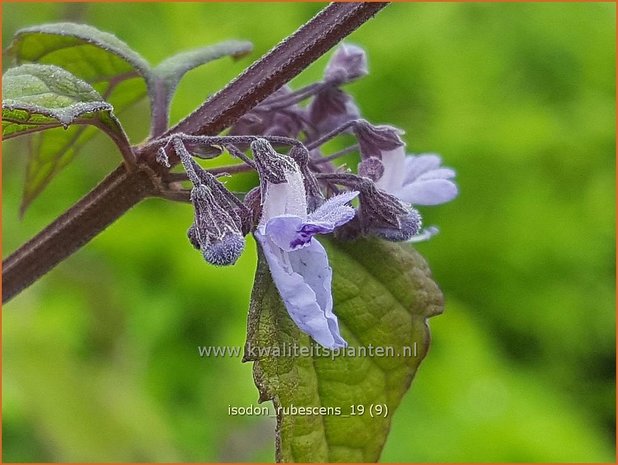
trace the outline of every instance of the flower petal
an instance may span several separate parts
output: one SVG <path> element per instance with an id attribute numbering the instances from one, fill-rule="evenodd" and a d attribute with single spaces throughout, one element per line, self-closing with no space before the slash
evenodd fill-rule
<path id="1" fill-rule="evenodd" d="M 381 158 L 384 168 L 384 172 L 381 178 L 376 181 L 375 183 L 377 187 L 387 192 L 397 192 L 403 184 L 406 173 L 406 160 L 405 147 L 403 145 L 393 150 L 381 151 Z"/>
<path id="2" fill-rule="evenodd" d="M 297 216 L 287 215 L 271 218 L 261 232 L 267 236 L 279 247 L 285 251 L 291 251 L 298 247 L 291 244 L 298 240 L 299 231 L 303 224 L 303 219 Z M 306 242 L 310 241 L 310 237 L 305 241 Z"/>
<path id="3" fill-rule="evenodd" d="M 301 218 L 294 216 L 282 216 L 271 219 L 263 230 L 268 237 L 278 246 L 285 251 L 288 252 L 307 246 L 315 234 L 326 234 L 332 232 L 334 228 L 327 225 L 320 224 L 304 223 Z"/>
<path id="4" fill-rule="evenodd" d="M 292 251 L 308 245 L 313 235 L 320 234 L 327 234 L 333 232 L 335 228 L 351 220 L 355 215 L 355 209 L 345 204 L 357 196 L 359 192 L 351 191 L 332 197 L 305 219 L 295 215 L 282 215 L 272 218 L 261 228 L 261 232 L 271 238 L 274 243 L 285 251 Z"/>
<path id="5" fill-rule="evenodd" d="M 415 181 L 420 181 L 432 179 L 450 179 L 455 178 L 456 174 L 454 170 L 449 168 L 439 168 L 437 169 L 433 169 L 426 172 L 417 177 Z"/>
<path id="6" fill-rule="evenodd" d="M 440 156 L 433 154 L 422 154 L 417 156 L 411 155 L 407 155 L 405 162 L 405 176 L 404 183 L 407 184 L 417 179 L 422 174 L 428 171 L 439 168 L 442 161 Z"/>
<path id="7" fill-rule="evenodd" d="M 345 347 L 347 343 L 340 335 L 338 321 L 332 310 L 333 305 L 331 289 L 332 279 L 332 270 L 329 265 L 326 252 L 322 245 L 316 240 L 312 240 L 307 247 L 290 252 L 284 251 L 258 230 L 254 234 L 260 244 L 270 268 L 272 277 L 287 310 L 291 318 L 300 329 L 326 348 L 333 349 Z"/>
<path id="8" fill-rule="evenodd" d="M 444 179 L 433 179 L 424 181 L 418 181 L 405 185 L 396 195 L 401 199 L 414 205 L 435 205 L 447 202 L 453 199 L 457 196 L 458 192 L 457 186 L 452 181 Z"/>
<path id="9" fill-rule="evenodd" d="M 418 234 L 417 234 L 405 242 L 411 243 L 415 243 L 427 241 L 439 233 L 439 228 L 435 226 L 430 226 L 420 231 Z"/>
<path id="10" fill-rule="evenodd" d="M 302 176 L 299 170 L 297 169 L 293 171 L 285 171 L 285 177 L 287 182 L 276 184 L 270 182 L 266 182 L 266 188 L 262 210 L 262 215 L 260 221 L 260 225 L 264 225 L 271 219 L 278 216 L 287 215 L 292 215 L 302 217 L 306 217 L 307 206 L 305 190 Z"/>
<path id="11" fill-rule="evenodd" d="M 331 228 L 329 232 L 351 220 L 355 215 L 355 208 L 345 205 L 359 195 L 359 191 L 349 191 L 330 198 L 313 212 L 308 217 L 307 223 L 321 225 L 327 228 Z"/>

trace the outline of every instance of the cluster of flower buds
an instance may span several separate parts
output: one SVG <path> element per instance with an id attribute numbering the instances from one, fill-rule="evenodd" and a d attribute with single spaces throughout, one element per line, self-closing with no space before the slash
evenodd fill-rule
<path id="1" fill-rule="evenodd" d="M 201 252 L 205 260 L 214 265 L 229 265 L 235 263 L 244 249 L 244 236 L 250 231 L 250 213 L 246 206 L 220 183 L 214 175 L 204 170 L 194 161 L 180 138 L 173 141 L 175 151 L 179 157 L 187 174 L 193 185 L 190 195 L 191 202 L 195 210 L 195 219 L 187 233 L 189 239 L 192 245 Z"/>
<path id="2" fill-rule="evenodd" d="M 356 45 L 341 45 L 328 63 L 322 80 L 294 92 L 287 87 L 280 89 L 238 120 L 227 136 L 208 137 L 175 135 L 166 140 L 181 160 L 191 185 L 190 199 L 195 211 L 195 219 L 188 232 L 190 241 L 209 263 L 216 265 L 232 265 L 243 252 L 246 234 L 253 233 L 271 270 L 272 277 L 291 318 L 299 328 L 325 347 L 334 349 L 345 346 L 333 308 L 331 288 L 332 272 L 325 249 L 314 236 L 336 232 L 341 237 L 375 236 L 390 241 L 416 241 L 428 239 L 438 231 L 435 227 L 422 229 L 421 215 L 413 206 L 439 204 L 452 200 L 458 193 L 453 169 L 442 167 L 440 157 L 434 154 L 406 155 L 401 131 L 391 126 L 371 124 L 360 118 L 360 112 L 353 98 L 342 90 L 342 86 L 369 73 L 365 52 Z M 214 158 L 225 150 L 242 161 L 246 169 L 257 171 L 261 184 L 243 196 L 230 192 L 213 174 L 196 163 L 193 157 Z M 325 156 L 321 150 L 325 143 L 343 133 L 352 134 L 358 143 L 338 153 Z M 337 157 L 357 150 L 360 156 L 357 173 L 335 165 Z M 167 163 L 167 157 L 161 156 L 161 163 Z"/>

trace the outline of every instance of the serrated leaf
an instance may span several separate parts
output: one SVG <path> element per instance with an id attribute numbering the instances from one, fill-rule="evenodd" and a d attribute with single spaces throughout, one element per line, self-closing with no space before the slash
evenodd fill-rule
<path id="1" fill-rule="evenodd" d="M 54 23 L 25 28 L 18 31 L 8 49 L 17 64 L 26 63 L 50 64 L 60 66 L 88 83 L 103 96 L 103 99 L 112 105 L 116 116 L 147 95 L 146 80 L 151 78 L 151 69 L 146 60 L 115 36 L 87 25 L 68 23 Z M 75 157 L 83 145 L 98 132 L 86 127 L 79 127 L 64 133 L 56 130 L 54 134 L 42 133 L 34 135 L 27 169 L 26 194 L 29 190 L 29 183 L 36 184 L 35 180 L 42 177 L 39 152 L 45 152 L 44 158 L 61 158 L 66 161 L 65 165 Z M 26 205 L 32 199 L 23 198 Z"/>
<path id="2" fill-rule="evenodd" d="M 252 50 L 249 42 L 230 41 L 179 54 L 164 61 L 154 71 L 143 58 L 115 36 L 90 26 L 71 23 L 55 23 L 24 28 L 17 32 L 8 50 L 17 63 L 31 62 L 51 64 L 61 66 L 92 85 L 114 108 L 116 116 L 149 94 L 155 123 L 154 134 L 162 132 L 167 124 L 168 107 L 175 87 L 184 74 L 195 67 L 223 56 L 239 57 Z M 45 133 L 34 136 L 26 176 L 40 176 L 36 159 L 39 152 L 49 152 L 53 147 L 60 151 L 54 156 L 70 160 L 77 154 L 79 150 L 96 132 L 83 127 L 64 134 L 59 132 L 52 136 Z M 51 137 L 55 143 L 48 142 Z"/>
<path id="3" fill-rule="evenodd" d="M 375 240 L 341 241 L 321 239 L 327 249 L 333 272 L 334 310 L 339 319 L 342 334 L 356 354 L 330 358 L 314 352 L 313 356 L 301 356 L 313 344 L 308 336 L 300 332 L 289 317 L 273 283 L 264 257 L 260 254 L 250 310 L 245 360 L 254 360 L 254 377 L 260 393 L 260 401 L 272 400 L 277 413 L 277 462 L 372 462 L 378 460 L 389 430 L 391 419 L 428 349 L 430 337 L 426 319 L 442 312 L 443 303 L 442 293 L 432 280 L 428 265 L 412 247 Z M 284 409 L 292 406 L 339 408 L 341 412 L 324 415 L 290 415 Z M 395 356 L 380 356 L 376 351 L 362 355 L 370 345 L 374 347 L 392 347 Z M 351 415 L 353 405 L 364 407 L 364 415 Z M 380 408 L 388 412 L 386 416 L 376 414 Z"/>
<path id="4" fill-rule="evenodd" d="M 70 125 L 93 125 L 107 133 L 126 155 L 129 148 L 129 143 L 120 124 L 112 112 L 112 106 L 103 100 L 99 93 L 88 84 L 65 70 L 54 65 L 26 64 L 9 70 L 3 75 L 2 89 L 3 93 L 2 112 L 3 139 L 55 128 L 63 128 L 54 132 L 55 136 L 47 136 L 54 144 L 46 144 L 45 150 L 37 151 L 29 163 L 25 187 L 24 205 L 28 204 L 43 188 L 60 168 L 70 161 L 74 152 L 71 142 L 75 142 L 80 133 L 80 127 L 73 127 L 66 132 Z M 68 150 L 69 156 L 61 156 Z M 61 151 L 61 144 L 65 144 Z"/>

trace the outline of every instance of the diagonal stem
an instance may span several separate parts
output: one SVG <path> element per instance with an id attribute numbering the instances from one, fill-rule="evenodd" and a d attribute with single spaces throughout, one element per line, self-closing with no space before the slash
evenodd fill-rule
<path id="1" fill-rule="evenodd" d="M 375 2 L 331 3 L 292 35 L 281 42 L 270 52 L 252 65 L 221 91 L 215 94 L 190 115 L 166 132 L 165 136 L 180 132 L 197 135 L 207 135 L 216 134 L 233 124 L 236 120 L 283 85 L 299 74 L 304 69 L 388 4 Z"/>
<path id="2" fill-rule="evenodd" d="M 228 127 L 244 114 L 303 70 L 332 47 L 387 5 L 387 3 L 331 3 L 292 35 L 283 41 L 222 90 L 209 99 L 190 115 L 165 133 L 163 137 L 180 132 L 195 135 L 213 135 Z M 148 144 L 135 149 L 139 162 L 148 164 L 153 170 L 139 169 L 130 173 L 122 166 L 118 168 L 88 194 L 32 239 L 3 261 L 3 302 L 8 301 L 83 246 L 132 207 L 146 197 L 160 195 L 159 179 L 151 172 L 155 170 L 160 177 L 168 171 L 156 162 L 156 150 L 150 150 Z M 171 163 L 179 163 L 177 157 Z"/>
<path id="3" fill-rule="evenodd" d="M 34 282 L 57 264 L 79 249 L 120 216 L 144 198 L 157 192 L 152 176 L 146 170 L 128 171 L 122 164 L 80 201 L 6 259 L 2 265 L 2 301 L 7 301 Z"/>

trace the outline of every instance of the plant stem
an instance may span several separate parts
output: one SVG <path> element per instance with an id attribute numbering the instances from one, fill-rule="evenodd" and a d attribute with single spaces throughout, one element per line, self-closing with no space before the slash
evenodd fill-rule
<path id="1" fill-rule="evenodd" d="M 350 146 L 332 154 L 318 159 L 312 160 L 313 164 L 317 165 L 329 162 L 347 154 L 354 152 L 359 150 L 359 144 L 355 144 Z"/>
<path id="2" fill-rule="evenodd" d="M 168 126 L 170 98 L 166 83 L 160 79 L 154 79 L 150 82 L 151 104 L 151 138 L 155 138 L 164 133 Z"/>
<path id="3" fill-rule="evenodd" d="M 233 165 L 221 166 L 208 169 L 204 170 L 214 175 L 227 174 L 229 175 L 247 172 L 253 171 L 251 170 L 255 169 L 251 166 L 244 164 Z"/>
<path id="4" fill-rule="evenodd" d="M 105 179 L 93 190 L 33 238 L 23 245 L 3 262 L 2 300 L 6 302 L 80 248 L 141 200 L 150 195 L 154 195 L 157 191 L 150 173 L 142 169 L 129 172 L 124 166 L 120 166 Z"/>
<path id="5" fill-rule="evenodd" d="M 335 137 L 343 133 L 344 131 L 358 123 L 361 120 L 351 120 L 344 123 L 335 129 L 325 134 L 319 138 L 306 144 L 307 150 L 312 150 L 319 147 Z"/>
<path id="6" fill-rule="evenodd" d="M 282 42 L 223 89 L 209 99 L 193 113 L 165 133 L 164 137 L 180 132 L 192 135 L 213 135 L 230 126 L 239 118 L 278 88 L 285 84 L 341 40 L 387 5 L 387 3 L 332 3 L 291 36 Z M 147 196 L 158 196 L 161 191 L 160 178 L 169 170 L 156 162 L 156 150 L 149 150 L 147 145 L 133 149 L 139 163 L 149 165 L 150 169 L 143 167 L 129 173 L 124 166 L 119 167 L 92 191 L 32 239 L 3 261 L 3 303 L 9 300 L 83 246 L 132 207 Z M 179 162 L 176 156 L 170 163 L 174 164 Z"/>
<path id="7" fill-rule="evenodd" d="M 165 136 L 180 132 L 188 134 L 201 135 L 217 134 L 234 123 L 237 119 L 297 75 L 304 69 L 388 4 L 375 2 L 331 3 L 292 35 L 281 42 L 269 53 L 251 66 L 221 91 L 215 94 L 189 116 L 167 131 Z"/>

